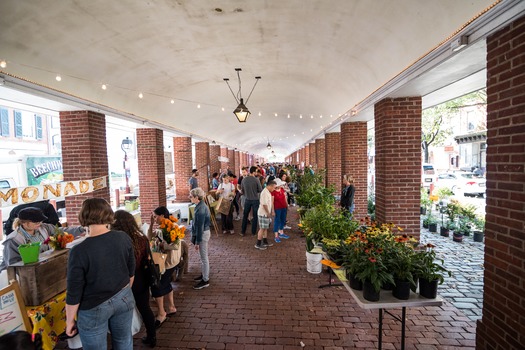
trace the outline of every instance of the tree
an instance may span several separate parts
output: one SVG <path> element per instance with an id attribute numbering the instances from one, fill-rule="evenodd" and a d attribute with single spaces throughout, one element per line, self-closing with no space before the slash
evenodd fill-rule
<path id="1" fill-rule="evenodd" d="M 486 90 L 483 89 L 460 97 L 433 107 L 423 110 L 422 117 L 422 141 L 421 145 L 425 163 L 429 163 L 429 147 L 432 143 L 436 146 L 443 146 L 445 141 L 452 135 L 454 127 L 451 123 L 451 120 L 458 115 L 461 108 L 476 106 L 486 106 Z"/>

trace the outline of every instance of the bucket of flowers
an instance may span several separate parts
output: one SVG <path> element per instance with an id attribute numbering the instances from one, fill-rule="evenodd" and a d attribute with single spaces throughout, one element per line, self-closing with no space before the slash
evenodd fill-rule
<path id="1" fill-rule="evenodd" d="M 73 235 L 63 231 L 57 226 L 55 226 L 54 234 L 48 237 L 44 242 L 44 244 L 48 244 L 49 246 L 55 250 L 61 250 L 66 248 L 66 245 L 74 240 L 74 236 Z"/>

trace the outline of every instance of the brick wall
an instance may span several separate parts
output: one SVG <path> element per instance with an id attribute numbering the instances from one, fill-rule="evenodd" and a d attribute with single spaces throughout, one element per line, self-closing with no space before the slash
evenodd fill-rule
<path id="1" fill-rule="evenodd" d="M 220 153 L 221 157 L 229 158 L 228 157 L 228 149 L 224 147 L 220 147 Z M 229 163 L 227 162 L 221 161 L 220 164 L 221 173 L 225 173 Z"/>
<path id="2" fill-rule="evenodd" d="M 375 104 L 375 136 L 376 158 L 376 220 L 380 223 L 392 222 L 404 228 L 405 233 L 419 237 L 420 221 L 419 209 L 420 205 L 421 161 L 421 97 L 407 97 L 405 98 L 385 99 Z"/>
<path id="3" fill-rule="evenodd" d="M 235 151 L 232 149 L 228 149 L 228 156 L 229 160 L 228 164 L 230 171 L 235 172 L 236 165 L 235 160 Z"/>
<path id="4" fill-rule="evenodd" d="M 304 155 L 305 167 L 307 167 L 311 164 L 310 161 L 310 150 L 309 145 L 305 145 L 304 150 Z"/>
<path id="5" fill-rule="evenodd" d="M 163 131 L 159 129 L 149 128 L 140 128 L 136 130 L 138 166 L 140 190 L 140 208 L 142 221 L 149 223 L 150 217 L 153 210 L 157 207 L 166 205 L 166 186 L 164 162 Z"/>
<path id="6" fill-rule="evenodd" d="M 195 153 L 196 167 L 199 171 L 198 182 L 200 187 L 205 191 L 209 191 L 210 187 L 209 183 L 211 178 L 212 172 L 208 173 L 210 162 L 210 148 L 208 142 L 195 142 Z"/>
<path id="7" fill-rule="evenodd" d="M 189 192 L 190 185 L 188 181 L 192 174 L 192 141 L 191 137 L 173 137 L 173 144 L 174 168 L 175 177 L 176 195 L 176 200 L 179 202 L 188 202 Z"/>
<path id="8" fill-rule="evenodd" d="M 109 172 L 108 168 L 106 136 L 106 128 L 105 115 L 90 111 L 65 111 L 60 113 L 60 127 L 62 147 L 62 153 L 63 173 L 65 181 L 87 180 L 103 176 L 108 176 Z M 78 225 L 78 216 L 82 203 L 85 199 L 94 197 L 103 198 L 110 202 L 109 183 L 108 177 L 108 187 L 89 193 L 66 197 L 67 219 L 69 225 Z"/>
<path id="9" fill-rule="evenodd" d="M 326 170 L 326 180 L 327 186 L 334 185 L 336 194 L 340 194 L 341 190 L 342 181 L 341 164 L 341 136 L 340 132 L 334 132 L 325 134 L 325 148 Z"/>
<path id="10" fill-rule="evenodd" d="M 242 166 L 241 157 L 241 152 L 236 150 L 235 151 L 235 165 L 236 165 L 235 169 L 233 169 L 235 174 L 238 178 L 239 177 L 241 173 L 240 168 Z"/>
<path id="11" fill-rule="evenodd" d="M 525 15 L 487 38 L 487 146 L 487 172 L 484 285 L 483 312 L 482 318 L 478 323 L 476 331 L 476 349 L 524 349 L 525 343 L 525 160 Z"/>
<path id="12" fill-rule="evenodd" d="M 310 144 L 309 142 L 309 150 L 310 164 L 314 167 L 312 168 L 317 169 L 317 157 L 316 146 L 315 142 L 311 142 Z"/>
<path id="13" fill-rule="evenodd" d="M 218 159 L 220 155 L 220 146 L 218 145 L 210 145 L 209 148 L 210 168 L 210 174 L 212 174 L 215 172 L 219 172 L 221 165 Z"/>
<path id="14" fill-rule="evenodd" d="M 325 145 L 325 139 L 316 139 L 315 144 L 316 142 L 316 151 L 317 169 L 325 169 L 326 167 Z"/>
<path id="15" fill-rule="evenodd" d="M 355 192 L 354 199 L 355 207 L 354 218 L 359 219 L 364 218 L 367 214 L 367 195 L 368 185 L 367 181 L 368 171 L 367 167 L 368 163 L 367 148 L 367 122 L 347 122 L 341 124 L 341 164 L 342 174 L 351 175 L 354 179 Z"/>

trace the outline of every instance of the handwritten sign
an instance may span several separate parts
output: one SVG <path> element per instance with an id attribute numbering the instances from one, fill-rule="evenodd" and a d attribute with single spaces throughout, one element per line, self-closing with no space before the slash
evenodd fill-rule
<path id="1" fill-rule="evenodd" d="M 32 331 L 29 320 L 26 313 L 23 299 L 21 295 L 18 283 L 12 280 L 10 285 L 0 291 L 0 336 L 15 331 L 24 330 L 32 333 Z"/>
<path id="2" fill-rule="evenodd" d="M 89 180 L 69 181 L 52 184 L 36 185 L 32 186 L 4 189 L 0 189 L 0 206 L 9 206 L 51 199 L 55 199 L 61 197 L 65 197 L 88 193 L 107 187 L 107 176 L 105 176 Z"/>

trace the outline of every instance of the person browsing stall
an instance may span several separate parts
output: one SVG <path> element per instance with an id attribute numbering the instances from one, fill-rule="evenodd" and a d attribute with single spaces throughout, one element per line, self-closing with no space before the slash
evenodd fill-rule
<path id="1" fill-rule="evenodd" d="M 210 210 L 204 202 L 205 193 L 201 188 L 197 188 L 190 191 L 190 199 L 193 204 L 196 204 L 192 226 L 192 231 L 191 242 L 195 245 L 195 249 L 199 251 L 201 262 L 201 275 L 194 279 L 199 282 L 192 288 L 199 290 L 209 286 L 209 275 L 210 271 L 208 255 L 208 244 L 211 236 L 210 225 Z"/>
<path id="2" fill-rule="evenodd" d="M 258 220 L 260 229 L 258 233 L 257 242 L 255 248 L 263 251 L 274 244 L 268 242 L 267 237 L 267 233 L 270 225 L 273 209 L 273 198 L 271 194 L 274 190 L 277 182 L 273 181 L 268 182 L 265 188 L 261 193 L 260 198 L 260 205 L 258 211 Z"/>

